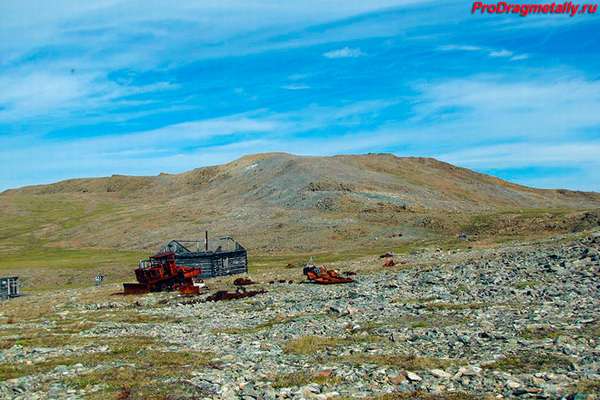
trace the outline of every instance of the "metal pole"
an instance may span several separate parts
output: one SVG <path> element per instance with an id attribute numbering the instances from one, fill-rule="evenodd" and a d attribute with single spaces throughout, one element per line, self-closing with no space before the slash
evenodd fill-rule
<path id="1" fill-rule="evenodd" d="M 208 232 L 206 229 L 205 234 L 205 251 L 208 251 Z"/>

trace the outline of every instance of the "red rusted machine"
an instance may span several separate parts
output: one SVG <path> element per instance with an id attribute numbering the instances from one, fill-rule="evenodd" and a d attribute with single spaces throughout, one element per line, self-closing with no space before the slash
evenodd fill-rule
<path id="1" fill-rule="evenodd" d="M 150 257 L 149 259 L 140 261 L 139 265 L 135 272 L 138 283 L 124 283 L 124 294 L 138 294 L 143 293 L 178 289 L 183 294 L 198 294 L 199 288 L 194 285 L 193 278 L 201 274 L 201 269 L 177 265 L 174 252 L 163 252 Z"/>
<path id="2" fill-rule="evenodd" d="M 319 284 L 331 284 L 350 283 L 355 281 L 351 278 L 345 277 L 340 276 L 335 270 L 329 270 L 322 266 L 317 266 L 309 264 L 304 268 L 303 272 L 307 277 L 307 279 L 311 282 Z"/>

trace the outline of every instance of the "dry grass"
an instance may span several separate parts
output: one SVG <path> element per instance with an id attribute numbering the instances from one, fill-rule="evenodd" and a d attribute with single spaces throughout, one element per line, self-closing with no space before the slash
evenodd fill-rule
<path id="1" fill-rule="evenodd" d="M 382 337 L 374 335 L 363 335 L 359 334 L 346 337 L 334 337 L 310 336 L 304 336 L 288 341 L 284 346 L 284 351 L 291 354 L 308 355 L 314 354 L 329 350 L 333 350 L 338 347 L 343 346 L 349 346 L 367 342 L 383 341 L 386 340 Z"/>
<path id="2" fill-rule="evenodd" d="M 285 352 L 289 353 L 305 355 L 312 354 L 325 350 L 335 348 L 343 343 L 343 339 L 339 338 L 315 336 L 304 336 L 289 341 L 285 344 L 284 349 Z"/>
<path id="3" fill-rule="evenodd" d="M 69 346 L 81 346 L 94 344 L 97 339 L 90 337 L 77 336 L 65 334 L 56 334 L 45 331 L 38 334 L 30 334 L 16 338 L 0 338 L 0 348 L 7 349 L 15 345 L 32 348 L 33 347 L 53 348 Z"/>
<path id="4" fill-rule="evenodd" d="M 90 317 L 90 321 L 101 322 L 108 321 L 118 323 L 136 324 L 151 323 L 180 323 L 185 320 L 182 318 L 166 315 L 156 314 L 149 314 L 136 311 L 117 311 L 119 312 L 99 313 Z"/>
<path id="5" fill-rule="evenodd" d="M 519 335 L 525 339 L 531 340 L 554 339 L 564 334 L 565 332 L 557 328 L 550 326 L 540 326 L 536 327 L 529 327 L 524 329 L 519 332 Z"/>
<path id="6" fill-rule="evenodd" d="M 91 343 L 94 348 L 105 345 L 110 347 L 108 352 L 91 352 L 76 354 L 69 356 L 61 356 L 49 358 L 43 361 L 29 364 L 25 363 L 16 363 L 12 362 L 0 363 L 0 380 L 2 380 L 44 372 L 48 372 L 60 365 L 73 365 L 79 363 L 88 366 L 92 366 L 113 361 L 127 361 L 135 359 L 144 352 L 147 347 L 155 344 L 154 339 L 146 337 L 138 337 L 126 336 L 115 338 L 74 338 L 83 341 L 78 344 Z M 49 336 L 46 343 L 42 341 L 42 345 L 57 344 L 59 348 L 64 343 L 63 338 L 58 342 L 53 342 L 52 336 Z M 74 340 L 70 339 L 68 343 Z"/>
<path id="7" fill-rule="evenodd" d="M 209 353 L 192 352 L 136 351 L 132 352 L 127 349 L 120 353 L 119 361 L 125 362 L 129 364 L 114 368 L 105 368 L 94 370 L 88 373 L 66 379 L 65 383 L 71 387 L 88 391 L 95 386 L 99 386 L 103 389 L 87 397 L 95 399 L 117 398 L 130 399 L 158 399 L 177 398 L 184 394 L 203 395 L 202 390 L 192 385 L 187 379 L 192 371 L 204 368 L 209 364 L 213 355 Z"/>
<path id="8" fill-rule="evenodd" d="M 445 310 L 451 311 L 458 310 L 470 310 L 479 309 L 485 307 L 485 304 L 481 303 L 456 303 L 436 302 L 433 302 L 425 304 L 425 308 L 430 311 Z"/>
<path id="9" fill-rule="evenodd" d="M 567 370 L 571 369 L 573 365 L 571 359 L 565 356 L 537 351 L 526 351 L 515 355 L 507 356 L 496 361 L 491 364 L 485 366 L 485 368 L 490 369 L 506 371 L 523 372 L 529 372 L 551 370 Z"/>
<path id="10" fill-rule="evenodd" d="M 108 346 L 109 350 L 105 352 L 82 352 L 67 356 L 52 357 L 39 362 L 27 363 L 0 363 L 0 380 L 50 372 L 58 366 L 70 366 L 80 364 L 92 370 L 79 375 L 62 378 L 67 385 L 76 389 L 83 389 L 89 392 L 99 388 L 100 390 L 90 394 L 89 398 L 101 399 L 114 398 L 128 394 L 122 399 L 165 399 L 173 395 L 181 395 L 183 391 L 199 396 L 203 393 L 197 388 L 186 383 L 191 371 L 206 367 L 214 356 L 210 353 L 189 351 L 173 352 L 161 350 L 159 346 L 165 344 L 156 342 L 154 338 L 125 336 L 112 338 L 79 338 L 83 343 L 92 344 L 94 349 L 100 346 Z M 46 339 L 45 345 L 52 344 L 59 345 L 66 344 L 62 341 L 52 343 L 53 339 Z M 28 346 L 41 344 L 36 342 L 27 342 Z"/>
<path id="11" fill-rule="evenodd" d="M 579 381 L 571 387 L 571 391 L 577 393 L 596 394 L 600 393 L 600 379 L 594 379 L 592 380 L 586 379 Z"/>
<path id="12" fill-rule="evenodd" d="M 540 286 L 544 283 L 543 282 L 535 280 L 524 280 L 520 281 L 515 284 L 515 288 L 522 290 L 522 289 L 531 288 L 535 288 Z"/>

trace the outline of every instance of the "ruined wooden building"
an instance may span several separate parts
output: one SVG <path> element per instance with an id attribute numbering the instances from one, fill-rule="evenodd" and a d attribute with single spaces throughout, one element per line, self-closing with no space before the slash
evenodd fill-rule
<path id="1" fill-rule="evenodd" d="M 20 290 L 18 278 L 19 277 L 14 276 L 10 277 L 0 277 L 0 300 L 16 297 L 20 295 Z"/>
<path id="2" fill-rule="evenodd" d="M 239 243 L 231 237 L 223 237 L 209 244 L 207 234 L 204 241 L 192 240 L 172 240 L 160 249 L 160 253 L 173 252 L 175 255 L 177 265 L 199 268 L 203 271 L 199 277 L 206 278 L 245 273 L 248 271 L 248 262 L 246 249 Z"/>

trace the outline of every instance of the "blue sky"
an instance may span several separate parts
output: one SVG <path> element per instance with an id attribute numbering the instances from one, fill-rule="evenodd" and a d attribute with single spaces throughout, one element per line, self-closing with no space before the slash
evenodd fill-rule
<path id="1" fill-rule="evenodd" d="M 155 175 L 161 172 L 181 172 L 198 167 L 226 162 L 250 153 L 281 151 L 310 155 L 377 152 L 433 157 L 530 186 L 600 191 L 600 27 L 597 15 L 559 16 L 471 15 L 469 1 L 382 0 L 378 1 L 239 1 L 39 1 L 1 1 L 0 10 L 0 189 L 72 178 L 116 174 Z"/>

